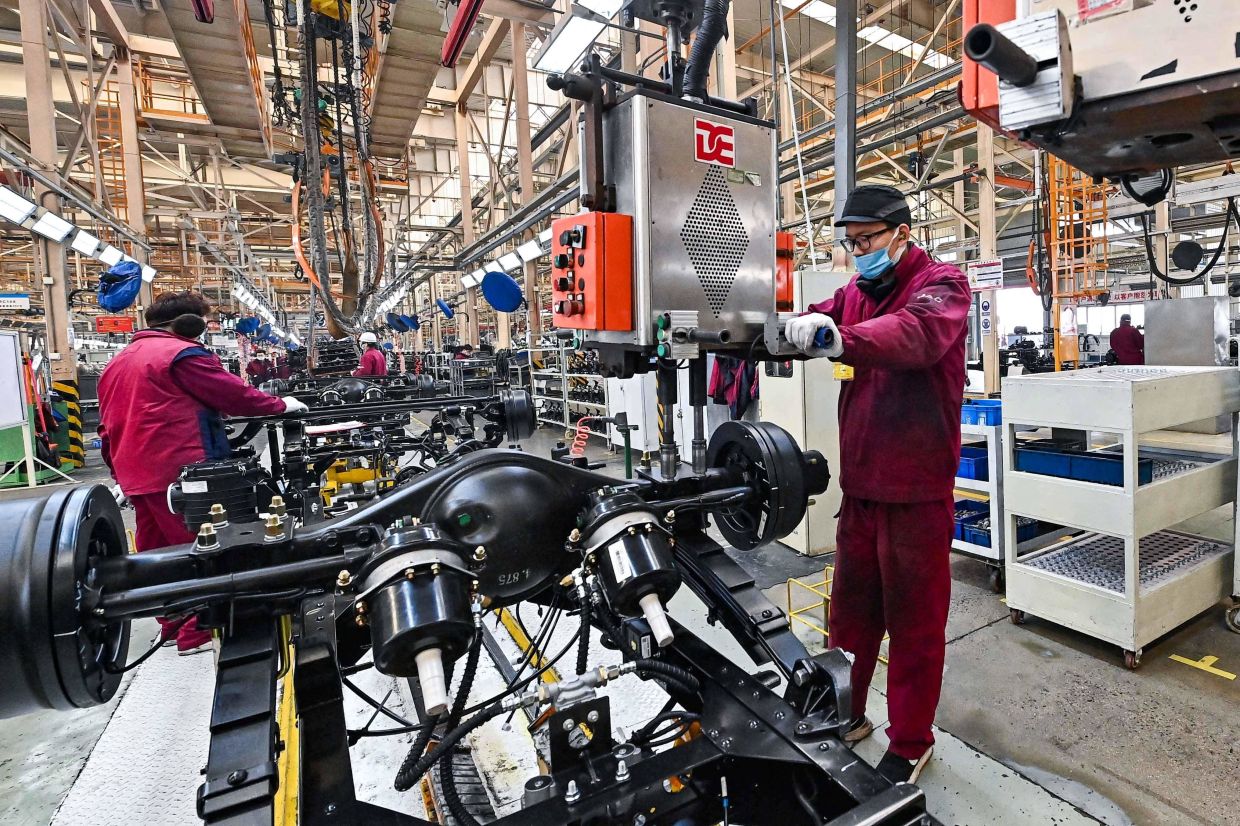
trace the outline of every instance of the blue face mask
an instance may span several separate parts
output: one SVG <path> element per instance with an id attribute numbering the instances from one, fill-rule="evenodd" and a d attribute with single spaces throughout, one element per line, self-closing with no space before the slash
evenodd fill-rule
<path id="1" fill-rule="evenodd" d="M 883 277 L 894 264 L 886 247 L 877 251 L 857 256 L 854 259 L 860 275 L 863 279 L 874 280 Z"/>

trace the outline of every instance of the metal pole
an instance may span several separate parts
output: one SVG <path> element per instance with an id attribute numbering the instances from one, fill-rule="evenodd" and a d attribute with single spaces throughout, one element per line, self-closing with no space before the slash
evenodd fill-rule
<path id="1" fill-rule="evenodd" d="M 534 185 L 534 163 L 530 129 L 529 110 L 528 71 L 525 44 L 525 24 L 515 21 L 512 26 L 514 103 L 516 116 L 516 143 L 518 172 L 522 206 L 530 204 L 536 196 Z M 527 319 L 528 344 L 532 347 L 537 345 L 542 333 L 541 302 L 539 295 L 537 273 L 537 260 L 524 263 L 524 290 L 528 308 Z"/>
<path id="2" fill-rule="evenodd" d="M 702 353 L 697 358 L 689 360 L 689 383 L 690 403 L 693 415 L 693 437 L 691 446 L 692 464 L 694 474 L 705 474 L 706 466 L 705 408 L 707 400 L 707 387 L 706 354 Z"/>
<path id="3" fill-rule="evenodd" d="M 679 461 L 675 436 L 675 411 L 678 393 L 677 382 L 677 369 L 674 361 L 670 363 L 660 360 L 657 366 L 656 379 L 656 392 L 658 404 L 660 455 L 660 468 L 663 479 L 671 480 L 676 477 Z"/>
<path id="4" fill-rule="evenodd" d="M 835 89 L 834 107 L 836 128 L 834 151 L 834 186 L 836 215 L 842 209 L 848 195 L 856 185 L 857 18 L 857 0 L 838 0 L 835 5 L 836 44 Z M 836 228 L 836 238 L 844 237 L 844 228 Z"/>

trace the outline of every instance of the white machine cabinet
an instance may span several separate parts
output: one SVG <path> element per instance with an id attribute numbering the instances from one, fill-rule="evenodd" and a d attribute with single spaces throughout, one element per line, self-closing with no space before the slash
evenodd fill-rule
<path id="1" fill-rule="evenodd" d="M 1007 602 L 1014 622 L 1021 622 L 1026 612 L 1122 647 L 1127 667 L 1139 665 L 1142 647 L 1217 604 L 1233 591 L 1233 545 L 1173 529 L 1184 521 L 1237 500 L 1237 451 L 1234 425 L 1230 455 L 1162 449 L 1141 444 L 1141 435 L 1222 414 L 1231 415 L 1235 425 L 1240 407 L 1240 370 L 1210 367 L 1105 367 L 1089 370 L 1010 377 L 1004 381 L 1004 517 Z M 1110 452 L 1123 457 L 1122 487 L 1016 470 L 1016 449 L 1029 427 L 1081 431 L 1091 447 L 1111 442 Z M 1069 539 L 1059 534 L 1018 547 L 1014 540 L 1018 515 L 1077 529 Z M 1153 462 L 1152 479 L 1140 485 L 1138 462 L 1147 458 Z"/>

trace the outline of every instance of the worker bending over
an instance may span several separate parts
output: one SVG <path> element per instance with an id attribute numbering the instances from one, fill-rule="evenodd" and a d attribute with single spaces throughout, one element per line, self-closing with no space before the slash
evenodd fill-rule
<path id="1" fill-rule="evenodd" d="M 1144 336 L 1135 326 L 1132 326 L 1131 314 L 1123 314 L 1120 318 L 1120 325 L 1109 334 L 1109 344 L 1111 349 L 1115 354 L 1118 365 L 1145 365 Z"/>
<path id="2" fill-rule="evenodd" d="M 384 376 L 388 375 L 387 360 L 383 351 L 379 346 L 376 334 L 372 332 L 365 332 L 360 335 L 359 340 L 365 348 L 358 368 L 353 371 L 351 375 L 360 377 L 373 376 Z"/>
<path id="3" fill-rule="evenodd" d="M 853 379 L 844 383 L 839 399 L 840 483 L 844 496 L 839 518 L 829 620 L 830 643 L 852 654 L 852 723 L 843 739 L 853 744 L 874 730 L 865 715 L 868 692 L 884 632 L 890 634 L 888 675 L 889 747 L 876 769 L 894 782 L 915 781 L 931 755 L 933 722 L 941 690 L 950 588 L 949 552 L 953 533 L 953 490 L 960 452 L 960 417 L 965 374 L 966 321 L 972 298 L 965 276 L 954 266 L 937 262 L 910 241 L 912 215 L 903 194 L 890 186 L 860 186 L 851 193 L 835 226 L 846 227 L 845 249 L 854 253 L 859 275 L 833 296 L 787 324 L 787 339 L 811 356 L 826 356 L 853 367 Z"/>
<path id="4" fill-rule="evenodd" d="M 161 294 L 144 313 L 148 329 L 139 331 L 105 368 L 98 382 L 102 454 L 116 481 L 133 506 L 136 514 L 136 548 L 139 552 L 190 542 L 195 538 L 180 516 L 169 511 L 166 489 L 178 478 L 181 467 L 208 459 L 227 459 L 230 450 L 221 415 L 247 416 L 272 415 L 306 410 L 306 405 L 291 397 L 281 399 L 257 390 L 225 369 L 218 357 L 207 351 L 197 339 L 206 329 L 210 303 L 196 291 Z M 176 632 L 177 649 L 184 654 L 204 649 L 211 636 L 192 619 Z M 175 626 L 161 621 L 169 640 Z"/>

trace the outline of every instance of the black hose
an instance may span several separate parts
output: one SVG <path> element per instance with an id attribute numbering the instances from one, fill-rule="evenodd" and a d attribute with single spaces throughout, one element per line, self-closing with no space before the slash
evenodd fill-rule
<path id="1" fill-rule="evenodd" d="M 683 684 L 695 693 L 701 690 L 700 682 L 692 673 L 685 669 L 660 660 L 648 659 L 639 659 L 634 662 L 636 671 L 639 675 L 646 679 L 653 677 L 667 678 Z"/>
<path id="2" fill-rule="evenodd" d="M 397 791 L 407 791 L 413 787 L 421 775 L 412 775 L 412 770 L 424 754 L 438 724 L 440 718 L 434 717 L 422 728 L 401 765 L 394 781 L 394 786 Z"/>
<path id="3" fill-rule="evenodd" d="M 473 731 L 504 713 L 503 703 L 497 703 L 480 712 L 448 732 L 432 750 L 421 757 L 411 768 L 409 772 L 414 778 L 414 782 L 424 774 L 429 768 L 440 760 L 466 736 Z"/>
<path id="4" fill-rule="evenodd" d="M 449 754 L 449 758 L 440 764 L 440 779 L 444 802 L 458 826 L 480 826 L 479 822 L 468 809 L 460 798 L 456 783 L 453 761 Z"/>
<path id="5" fill-rule="evenodd" d="M 588 668 L 588 661 L 591 619 L 590 601 L 588 597 L 581 601 L 580 618 L 581 624 L 578 639 L 578 645 L 576 667 L 576 674 L 580 675 L 585 673 Z"/>
<path id="6" fill-rule="evenodd" d="M 705 0 L 702 16 L 691 48 L 684 75 L 684 96 L 701 101 L 708 100 L 707 85 L 710 65 L 714 58 L 716 48 L 727 32 L 727 16 L 731 0 Z"/>
<path id="7" fill-rule="evenodd" d="M 1199 272 L 1187 278 L 1175 278 L 1165 273 L 1159 268 L 1155 259 L 1149 224 L 1149 213 L 1142 213 L 1141 218 L 1144 244 L 1148 263 L 1152 275 L 1164 282 L 1173 286 L 1183 286 L 1190 285 L 1199 280 L 1206 284 L 1205 278 L 1216 264 L 1227 247 L 1227 241 L 1232 217 L 1236 216 L 1239 226 L 1240 220 L 1233 198 L 1228 198 L 1222 237 L 1208 264 Z"/>
<path id="8" fill-rule="evenodd" d="M 475 634 L 468 651 L 461 681 L 454 698 L 454 702 L 444 722 L 444 728 L 450 731 L 458 728 L 478 666 L 481 647 L 482 633 L 479 628 Z M 437 716 L 421 731 L 399 769 L 394 784 L 397 791 L 406 791 L 413 787 L 429 767 L 430 763 L 418 770 L 421 761 L 434 731 L 438 726 L 439 720 Z"/>

